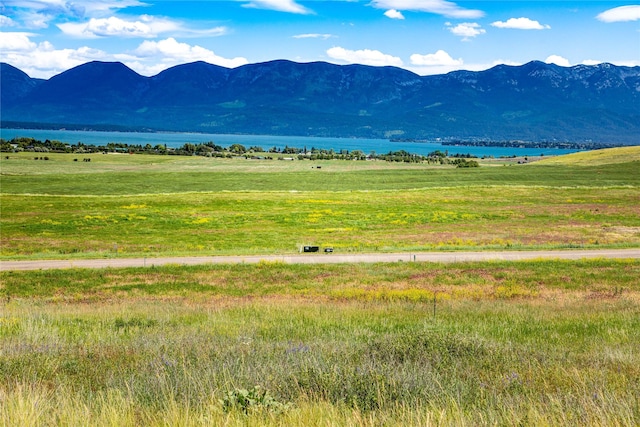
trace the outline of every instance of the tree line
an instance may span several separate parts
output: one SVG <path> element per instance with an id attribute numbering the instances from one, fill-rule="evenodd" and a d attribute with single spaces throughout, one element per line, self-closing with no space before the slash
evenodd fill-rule
<path id="1" fill-rule="evenodd" d="M 49 139 L 43 141 L 27 137 L 18 137 L 10 140 L 0 139 L 0 152 L 34 152 L 45 153 L 49 152 L 86 154 L 97 153 L 119 153 L 196 156 L 225 158 L 242 157 L 249 159 L 263 159 L 267 160 L 282 159 L 313 160 L 379 160 L 391 162 L 444 164 L 450 164 L 459 167 L 477 167 L 478 163 L 471 154 L 455 154 L 450 156 L 447 151 L 436 150 L 426 155 L 420 155 L 401 150 L 380 154 L 373 152 L 365 153 L 361 150 L 348 150 L 320 149 L 313 147 L 309 149 L 285 146 L 284 148 L 274 147 L 267 149 L 257 146 L 247 147 L 238 143 L 225 147 L 217 144 L 212 141 L 201 143 L 186 143 L 176 148 L 170 148 L 163 144 L 131 144 L 116 142 L 111 142 L 104 145 L 85 144 L 81 142 L 71 144 Z"/>

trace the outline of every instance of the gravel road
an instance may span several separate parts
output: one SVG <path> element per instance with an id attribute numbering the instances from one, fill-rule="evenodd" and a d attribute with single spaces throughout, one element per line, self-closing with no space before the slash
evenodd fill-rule
<path id="1" fill-rule="evenodd" d="M 630 249 L 572 250 L 520 251 L 476 252 L 429 252 L 401 253 L 315 254 L 277 255 L 187 257 L 128 258 L 118 257 L 99 259 L 54 260 L 14 261 L 0 261 L 0 271 L 88 268 L 111 268 L 159 266 L 168 264 L 185 265 L 210 264 L 229 264 L 271 262 L 282 262 L 288 264 L 357 263 L 398 262 L 438 262 L 445 263 L 469 261 L 505 260 L 510 261 L 540 259 L 561 259 L 568 260 L 602 258 L 640 258 L 640 248 Z"/>

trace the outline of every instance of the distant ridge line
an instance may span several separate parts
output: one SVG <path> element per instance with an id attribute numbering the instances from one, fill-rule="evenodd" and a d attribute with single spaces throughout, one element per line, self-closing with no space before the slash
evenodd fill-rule
<path id="1" fill-rule="evenodd" d="M 121 63 L 96 61 L 83 64 L 45 80 L 32 78 L 17 68 L 5 63 L 0 64 L 2 123 L 52 124 L 62 127 L 133 130 L 378 138 L 436 138 L 474 141 L 487 140 L 559 141 L 635 144 L 640 133 L 640 67 L 625 67 L 605 64 L 564 67 L 535 61 L 519 66 L 499 65 L 484 71 L 454 71 L 446 74 L 421 76 L 401 68 L 358 65 L 337 65 L 324 62 L 296 63 L 285 59 L 230 68 L 199 62 L 178 65 L 149 77 L 142 76 Z"/>

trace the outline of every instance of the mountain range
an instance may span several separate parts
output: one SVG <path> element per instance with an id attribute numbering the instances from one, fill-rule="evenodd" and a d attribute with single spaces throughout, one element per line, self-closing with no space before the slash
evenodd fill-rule
<path id="1" fill-rule="evenodd" d="M 0 101 L 2 125 L 28 125 L 98 129 L 111 126 L 139 130 L 315 136 L 433 139 L 555 141 L 588 141 L 619 144 L 640 144 L 640 67 L 625 67 L 606 64 L 565 67 L 535 61 L 519 66 L 500 65 L 481 72 L 457 71 L 442 75 L 420 76 L 401 68 L 355 65 L 336 65 L 322 62 L 304 63 L 278 60 L 230 69 L 202 62 L 191 63 L 172 67 L 152 77 L 141 76 L 123 64 L 115 62 L 92 62 L 81 65 L 45 80 L 32 78 L 17 68 L 5 63 L 0 64 Z"/>

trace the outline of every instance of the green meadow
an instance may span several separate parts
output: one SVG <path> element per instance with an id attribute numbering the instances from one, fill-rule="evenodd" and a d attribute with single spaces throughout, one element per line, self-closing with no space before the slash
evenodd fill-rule
<path id="1" fill-rule="evenodd" d="M 0 271 L 0 425 L 13 426 L 563 426 L 635 426 L 640 425 L 640 261 L 595 259 L 571 261 L 547 260 L 509 262 L 334 264 L 294 265 L 274 262 L 251 264 L 19 271 Z M 1 159 L 1 260 L 169 255 L 263 254 L 296 252 L 298 243 L 329 245 L 342 252 L 639 247 L 640 243 L 640 147 L 568 155 L 520 165 L 514 160 L 484 160 L 479 168 L 369 162 L 260 161 L 169 156 L 91 155 L 91 162 L 82 162 L 83 155 L 48 154 L 49 160 L 34 160 L 34 153 L 11 154 Z"/>
<path id="2" fill-rule="evenodd" d="M 407 251 L 516 248 L 623 247 L 640 243 L 640 151 L 635 147 L 614 150 L 591 164 L 582 160 L 586 154 L 579 153 L 562 161 L 552 158 L 525 165 L 496 160 L 483 162 L 480 168 L 458 169 L 451 166 L 355 161 L 277 161 L 170 156 L 123 155 L 91 155 L 91 162 L 73 161 L 83 155 L 49 154 L 49 160 L 34 160 L 33 153 L 13 154 L 2 160 L 1 207 L 1 258 L 22 259 L 84 257 L 293 253 L 302 243 L 329 246 L 343 252 Z"/>

